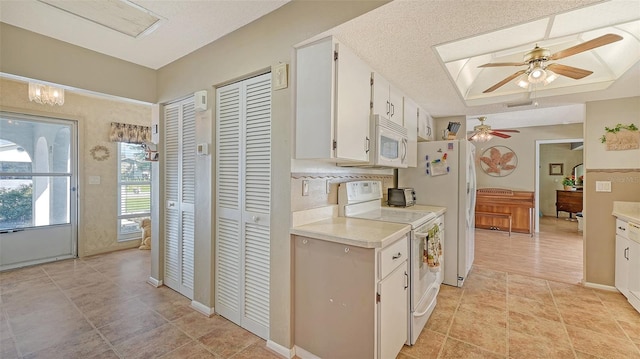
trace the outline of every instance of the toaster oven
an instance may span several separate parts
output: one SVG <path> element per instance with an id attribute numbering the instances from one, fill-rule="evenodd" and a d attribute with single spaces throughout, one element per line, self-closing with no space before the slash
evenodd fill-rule
<path id="1" fill-rule="evenodd" d="M 414 188 L 388 188 L 387 204 L 390 206 L 403 207 L 414 206 L 416 198 Z"/>

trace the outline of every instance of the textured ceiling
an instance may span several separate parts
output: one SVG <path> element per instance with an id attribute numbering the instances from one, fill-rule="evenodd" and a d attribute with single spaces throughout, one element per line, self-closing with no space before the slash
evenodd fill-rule
<path id="1" fill-rule="evenodd" d="M 640 95 L 640 62 L 636 62 L 611 85 L 607 88 L 546 96 L 539 95 L 538 106 L 507 107 L 508 103 L 523 102 L 528 96 L 521 95 L 503 98 L 497 103 L 470 106 L 466 103 L 434 47 L 551 17 L 553 21 L 563 21 L 563 34 L 547 34 L 548 37 L 573 35 L 584 31 L 586 26 L 606 27 L 608 22 L 617 21 L 619 15 L 615 11 L 602 13 L 596 6 L 602 1 L 593 0 L 517 1 L 509 0 L 441 1 L 395 0 L 318 36 L 335 35 L 376 70 L 435 117 L 465 115 L 469 117 L 522 110 L 538 109 L 580 104 L 591 101 Z M 287 1 L 229 1 L 211 0 L 189 1 L 164 1 L 132 0 L 137 4 L 166 19 L 157 30 L 138 41 L 66 14 L 34 0 L 16 1 L 0 1 L 0 20 L 4 22 L 103 53 L 156 69 L 193 51 L 283 5 Z M 523 42 L 515 32 L 502 40 L 489 40 L 495 48 L 502 49 L 518 47 L 531 48 L 536 44 Z M 622 0 L 609 2 L 630 14 L 640 18 L 640 0 Z M 584 12 L 583 21 L 566 20 L 568 12 L 579 9 Z M 490 81 L 499 81 L 513 69 L 502 69 L 508 73 L 497 71 Z M 511 127 L 518 127 L 518 118 L 525 117 L 513 112 Z M 549 111 L 544 112 L 544 117 L 550 117 Z"/>
<path id="2" fill-rule="evenodd" d="M 256 0 L 240 1 L 200 0 L 195 1 L 187 0 L 178 1 L 138 0 L 129 1 L 163 18 L 157 29 L 149 34 L 138 38 L 128 36 L 35 0 L 6 1 L 0 0 L 0 21 L 98 52 L 154 69 L 157 69 L 172 62 L 286 4 L 290 0 Z"/>

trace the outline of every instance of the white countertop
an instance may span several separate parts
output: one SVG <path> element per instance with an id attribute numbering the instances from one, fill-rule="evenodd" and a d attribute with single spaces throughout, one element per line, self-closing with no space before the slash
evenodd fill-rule
<path id="1" fill-rule="evenodd" d="M 629 202 L 613 201 L 613 210 L 612 215 L 618 218 L 626 221 L 640 224 L 640 202 Z"/>
<path id="2" fill-rule="evenodd" d="M 324 240 L 347 245 L 351 245 L 366 248 L 383 248 L 399 239 L 410 231 L 411 227 L 406 224 L 393 223 L 360 219 L 343 217 L 333 217 L 291 228 L 291 234 Z"/>

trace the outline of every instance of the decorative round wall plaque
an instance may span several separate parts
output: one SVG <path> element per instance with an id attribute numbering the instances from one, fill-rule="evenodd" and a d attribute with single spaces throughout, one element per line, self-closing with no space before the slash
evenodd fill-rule
<path id="1" fill-rule="evenodd" d="M 503 177 L 508 175 L 516 169 L 518 160 L 516 154 L 509 148 L 505 146 L 493 146 L 483 152 L 480 158 L 480 165 L 483 171 L 490 176 L 499 177 Z"/>
<path id="2" fill-rule="evenodd" d="M 93 159 L 97 161 L 103 161 L 109 158 L 110 154 L 110 152 L 108 148 L 104 146 L 100 145 L 97 145 L 90 149 L 90 153 Z"/>

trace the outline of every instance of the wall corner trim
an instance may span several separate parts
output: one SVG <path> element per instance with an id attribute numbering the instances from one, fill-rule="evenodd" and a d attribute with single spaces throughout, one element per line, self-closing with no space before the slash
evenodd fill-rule
<path id="1" fill-rule="evenodd" d="M 267 340 L 266 345 L 266 347 L 270 349 L 276 353 L 286 358 L 290 359 L 294 357 L 296 353 L 294 348 L 287 348 L 273 341 L 269 340 Z"/>
<path id="2" fill-rule="evenodd" d="M 210 317 L 214 315 L 215 311 L 213 307 L 209 307 L 201 303 L 194 300 L 191 303 L 191 307 L 198 312 L 205 315 L 205 316 Z"/>
<path id="3" fill-rule="evenodd" d="M 146 282 L 153 286 L 157 288 L 162 286 L 164 281 L 156 279 L 152 277 L 149 277 Z"/>

